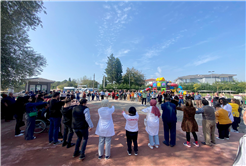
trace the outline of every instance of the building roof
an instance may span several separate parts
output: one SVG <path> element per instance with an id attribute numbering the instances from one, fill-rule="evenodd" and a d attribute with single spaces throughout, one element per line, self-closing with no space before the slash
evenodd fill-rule
<path id="1" fill-rule="evenodd" d="M 145 82 L 154 81 L 155 81 L 157 80 L 152 78 L 150 79 L 146 79 Z"/>
<path id="2" fill-rule="evenodd" d="M 55 81 L 42 78 L 37 77 L 35 78 L 31 78 L 25 79 L 26 81 L 31 82 L 43 82 L 50 83 L 54 83 Z"/>
<path id="3" fill-rule="evenodd" d="M 179 79 L 184 79 L 199 78 L 208 78 L 212 76 L 213 78 L 218 77 L 216 78 L 221 77 L 231 77 L 229 76 L 233 77 L 231 76 L 236 76 L 236 74 L 208 74 L 206 75 L 191 75 L 179 77 L 176 79 L 174 80 L 177 81 Z"/>

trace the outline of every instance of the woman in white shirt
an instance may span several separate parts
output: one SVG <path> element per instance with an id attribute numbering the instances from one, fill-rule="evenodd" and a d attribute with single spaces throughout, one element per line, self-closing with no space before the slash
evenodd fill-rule
<path id="1" fill-rule="evenodd" d="M 135 155 L 138 155 L 138 146 L 137 142 L 138 132 L 138 124 L 139 116 L 137 112 L 136 111 L 135 107 L 130 107 L 128 111 L 130 113 L 128 114 L 125 113 L 125 109 L 124 108 L 122 113 L 123 115 L 126 120 L 126 125 L 125 125 L 127 141 L 128 149 L 127 151 L 128 155 L 131 155 L 132 149 L 132 141 L 134 145 L 134 149 Z"/>
<path id="2" fill-rule="evenodd" d="M 152 150 L 153 148 L 154 144 L 157 149 L 159 145 L 159 135 L 158 137 L 159 129 L 159 118 L 161 115 L 159 110 L 156 106 L 157 102 L 155 99 L 152 99 L 150 102 L 150 107 L 144 109 L 141 111 L 148 113 L 146 119 L 147 120 L 146 125 L 146 130 L 149 135 L 149 139 L 150 143 L 148 143 L 148 145 Z M 154 136 L 154 141 L 153 139 Z"/>
<path id="3" fill-rule="evenodd" d="M 106 100 L 102 100 L 101 105 L 102 107 L 98 109 L 99 118 L 99 122 L 98 122 L 95 134 L 100 136 L 99 137 L 98 153 L 99 157 L 97 158 L 101 159 L 103 155 L 104 147 L 104 143 L 105 145 L 105 159 L 109 159 L 110 155 L 111 138 L 115 135 L 114 126 L 112 116 L 112 114 L 115 110 L 114 106 L 112 104 L 112 108 L 109 108 L 109 102 L 106 98 Z"/>
<path id="4" fill-rule="evenodd" d="M 109 92 L 107 91 L 106 90 L 105 95 L 106 99 L 108 99 L 108 96 Z"/>

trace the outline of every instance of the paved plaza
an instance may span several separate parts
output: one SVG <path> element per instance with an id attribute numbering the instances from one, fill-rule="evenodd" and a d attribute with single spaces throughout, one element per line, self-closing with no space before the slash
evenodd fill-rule
<path id="1" fill-rule="evenodd" d="M 29 141 L 25 141 L 23 137 L 14 137 L 15 121 L 7 122 L 2 121 L 1 126 L 1 154 L 1 163 L 3 166 L 16 165 L 23 165 L 27 166 L 38 165 L 54 165 L 71 166 L 80 164 L 85 165 L 166 165 L 170 166 L 175 165 L 190 166 L 195 165 L 207 166 L 216 165 L 231 166 L 236 155 L 239 140 L 243 135 L 243 133 L 231 133 L 230 140 L 225 141 L 217 140 L 217 144 L 213 147 L 204 146 L 187 148 L 182 143 L 186 141 L 185 134 L 181 129 L 182 112 L 178 110 L 177 134 L 176 147 L 168 147 L 163 144 L 162 143 L 164 137 L 162 121 L 160 119 L 160 126 L 159 137 L 161 145 L 158 149 L 154 148 L 152 151 L 147 145 L 148 141 L 148 135 L 145 130 L 144 122 L 145 114 L 140 111 L 141 109 L 146 108 L 138 102 L 118 101 L 114 101 L 110 99 L 110 104 L 113 104 L 116 108 L 113 118 L 116 135 L 112 137 L 111 152 L 111 158 L 108 160 L 97 160 L 98 141 L 98 137 L 95 133 L 95 128 L 90 133 L 86 151 L 86 157 L 84 161 L 81 161 L 77 158 L 73 158 L 74 147 L 68 149 L 59 145 L 48 145 L 48 132 L 46 131 L 40 134 L 36 134 L 37 139 Z M 121 113 L 123 108 L 127 109 L 131 106 L 135 106 L 140 115 L 139 124 L 139 134 L 138 138 L 139 152 L 139 156 L 127 156 L 127 149 L 125 131 L 125 120 Z M 100 106 L 100 101 L 95 101 L 88 104 L 91 112 L 91 116 L 94 126 L 96 127 L 98 120 L 98 115 L 97 110 Z M 203 141 L 203 137 L 201 123 L 201 115 L 197 115 L 196 118 L 199 125 L 199 132 L 197 133 L 199 142 Z M 76 141 L 76 135 L 74 135 L 72 143 Z M 191 141 L 193 141 L 193 137 L 191 135 Z M 218 134 L 216 128 L 216 137 Z"/>

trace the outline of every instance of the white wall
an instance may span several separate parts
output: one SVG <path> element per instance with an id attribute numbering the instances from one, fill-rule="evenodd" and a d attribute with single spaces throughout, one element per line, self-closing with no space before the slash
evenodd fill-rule
<path id="1" fill-rule="evenodd" d="M 212 84 L 217 81 L 219 82 L 222 81 L 233 81 L 233 78 L 231 77 L 228 78 L 227 76 L 225 80 L 224 77 L 219 78 L 215 77 L 217 78 L 214 77 L 210 78 L 212 77 L 207 77 L 205 78 L 194 78 L 188 79 L 186 82 L 186 79 L 178 79 L 176 82 L 177 84 L 182 83 L 190 83 L 188 82 L 195 83 L 207 83 Z"/>

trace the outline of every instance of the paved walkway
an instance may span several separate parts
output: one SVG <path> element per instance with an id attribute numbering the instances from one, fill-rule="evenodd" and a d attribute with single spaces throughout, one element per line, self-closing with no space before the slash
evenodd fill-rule
<path id="1" fill-rule="evenodd" d="M 117 107 L 113 117 L 116 135 L 112 137 L 111 152 L 111 156 L 110 160 L 98 160 L 97 157 L 98 137 L 95 133 L 95 128 L 91 133 L 90 131 L 89 139 L 86 151 L 86 157 L 84 161 L 80 161 L 78 158 L 72 158 L 74 148 L 68 149 L 59 145 L 56 146 L 52 145 L 48 145 L 48 135 L 47 131 L 43 133 L 35 135 L 37 139 L 29 141 L 25 141 L 23 137 L 14 138 L 14 129 L 15 121 L 1 123 L 1 163 L 3 166 L 18 165 L 32 166 L 33 165 L 54 165 L 71 166 L 80 164 L 87 165 L 166 165 L 170 166 L 175 165 L 189 166 L 194 165 L 194 166 L 201 165 L 199 166 L 216 165 L 231 166 L 235 157 L 237 150 L 239 138 L 244 135 L 241 133 L 232 133 L 229 141 L 218 140 L 216 146 L 212 147 L 202 146 L 198 148 L 194 147 L 188 148 L 182 145 L 185 140 L 185 134 L 181 129 L 181 123 L 177 122 L 177 139 L 176 146 L 172 148 L 168 147 L 161 143 L 164 137 L 163 130 L 162 121 L 160 121 L 160 129 L 159 136 L 161 145 L 160 145 L 159 149 L 154 148 L 152 151 L 147 145 L 148 141 L 148 135 L 145 130 L 144 123 L 145 114 L 140 114 L 138 143 L 139 147 L 139 156 L 128 156 L 126 150 L 127 149 L 125 133 L 125 120 L 121 113 L 121 108 L 126 107 L 127 110 L 132 105 L 136 106 L 138 111 L 142 109 L 143 107 L 133 103 L 132 104 L 121 101 L 110 101 Z M 90 102 L 88 105 L 91 111 L 91 116 L 93 123 L 96 127 L 98 120 L 97 110 L 100 106 L 100 102 Z M 199 125 L 199 132 L 197 133 L 199 141 L 203 141 L 202 129 Z M 77 137 L 74 134 L 73 141 L 74 143 Z"/>

